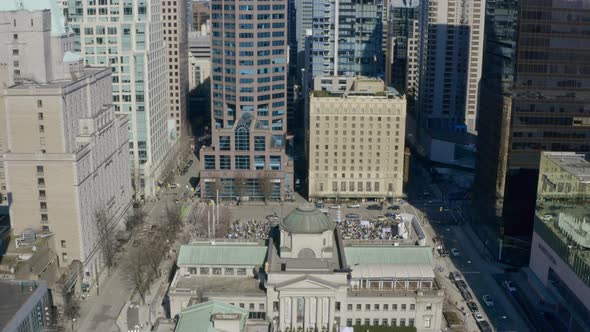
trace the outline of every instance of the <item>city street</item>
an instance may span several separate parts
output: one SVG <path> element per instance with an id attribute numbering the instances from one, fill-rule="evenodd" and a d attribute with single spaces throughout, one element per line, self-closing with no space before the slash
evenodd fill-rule
<path id="1" fill-rule="evenodd" d="M 447 288 L 447 293 L 453 301 L 457 301 L 459 307 L 467 309 L 466 304 L 456 287 L 449 279 L 449 273 L 453 271 L 460 271 L 472 292 L 480 311 L 484 311 L 490 323 L 497 332 L 518 331 L 532 331 L 519 307 L 514 306 L 513 302 L 509 299 L 510 294 L 497 280 L 505 281 L 509 279 L 504 270 L 505 266 L 489 259 L 481 243 L 461 214 L 456 213 L 443 202 L 442 195 L 437 185 L 431 182 L 429 173 L 420 167 L 414 167 L 411 172 L 410 188 L 408 201 L 413 203 L 410 209 L 422 211 L 427 221 L 425 231 L 432 236 L 438 236 L 443 242 L 445 247 L 449 252 L 453 247 L 458 250 L 459 256 L 441 257 L 436 253 L 435 265 L 444 267 L 444 277 Z M 486 294 L 491 296 L 494 302 L 494 306 L 486 306 L 481 298 Z M 469 331 L 476 331 L 474 319 L 470 318 L 468 322 Z"/>
<path id="2" fill-rule="evenodd" d="M 81 305 L 80 316 L 75 324 L 75 331 L 91 331 L 118 332 L 119 330 L 115 323 L 120 314 L 125 304 L 132 294 L 133 290 L 127 279 L 120 264 L 111 269 L 111 273 L 108 277 L 106 271 L 103 272 L 99 286 L 98 297 L 96 287 L 91 289 L 88 297 L 81 301 Z M 163 188 L 158 200 L 146 202 L 142 208 L 147 213 L 146 224 L 159 225 L 166 216 L 166 210 L 167 206 L 181 206 L 175 202 L 181 196 L 183 192 L 189 192 L 185 185 L 189 185 L 189 181 L 192 176 L 198 176 L 198 162 L 194 156 L 191 156 L 194 161 L 186 175 L 177 175 L 174 182 L 181 185 L 175 189 L 169 189 Z M 118 262 L 126 262 L 129 251 L 133 241 L 137 238 L 137 234 L 133 234 L 130 240 L 125 246 L 117 259 Z M 151 308 L 153 313 L 158 307 Z M 125 330 L 126 326 L 120 326 Z"/>

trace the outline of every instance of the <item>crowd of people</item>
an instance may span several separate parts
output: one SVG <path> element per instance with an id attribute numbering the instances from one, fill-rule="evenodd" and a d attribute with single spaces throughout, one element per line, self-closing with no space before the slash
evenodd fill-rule
<path id="1" fill-rule="evenodd" d="M 243 221 L 239 220 L 234 221 L 231 225 L 227 237 L 230 239 L 256 240 L 267 239 L 272 225 L 271 221 L 267 220 L 262 220 L 252 219 Z"/>
<path id="2" fill-rule="evenodd" d="M 343 240 L 390 240 L 396 238 L 398 230 L 398 226 L 399 221 L 393 221 L 389 219 L 381 221 L 379 220 L 370 221 L 355 219 L 346 219 L 339 222 L 339 227 Z"/>

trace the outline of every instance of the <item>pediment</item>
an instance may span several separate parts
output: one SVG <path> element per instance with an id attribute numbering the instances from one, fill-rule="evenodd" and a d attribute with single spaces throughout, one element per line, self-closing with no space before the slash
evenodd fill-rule
<path id="1" fill-rule="evenodd" d="M 284 282 L 277 285 L 276 289 L 280 291 L 282 290 L 303 289 L 334 289 L 338 287 L 331 282 L 324 280 L 320 278 L 309 275 L 304 275 Z"/>

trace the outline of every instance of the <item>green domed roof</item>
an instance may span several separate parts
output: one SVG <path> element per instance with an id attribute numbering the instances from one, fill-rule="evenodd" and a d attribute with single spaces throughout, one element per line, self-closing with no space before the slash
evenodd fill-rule
<path id="1" fill-rule="evenodd" d="M 323 213 L 317 209 L 312 207 L 298 207 L 284 218 L 279 224 L 280 229 L 292 233 L 322 233 L 325 231 L 333 230 L 335 228 L 335 224 Z"/>

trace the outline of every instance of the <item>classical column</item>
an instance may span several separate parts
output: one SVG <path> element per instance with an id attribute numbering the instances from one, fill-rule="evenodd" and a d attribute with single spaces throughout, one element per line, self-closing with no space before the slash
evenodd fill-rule
<path id="1" fill-rule="evenodd" d="M 313 297 L 312 297 L 309 299 L 310 303 L 309 318 L 310 328 L 316 327 L 316 323 L 317 319 L 316 320 L 317 312 L 317 302 L 316 304 L 317 298 Z"/>
<path id="2" fill-rule="evenodd" d="M 325 297 L 323 298 L 322 299 L 322 324 L 323 326 L 327 326 L 329 321 L 329 299 Z"/>
<path id="3" fill-rule="evenodd" d="M 310 313 L 311 315 L 310 308 L 310 299 L 309 297 L 305 297 L 304 300 L 304 317 L 303 321 L 304 327 L 304 331 L 306 331 L 309 327 L 310 329 Z"/>
<path id="4" fill-rule="evenodd" d="M 284 297 L 280 297 L 279 300 L 280 304 L 279 305 L 279 314 L 280 330 L 282 331 L 284 330 L 286 326 L 285 321 L 286 323 L 286 316 L 287 312 L 286 311 L 286 307 L 285 302 L 286 302 Z"/>
<path id="5" fill-rule="evenodd" d="M 328 331 L 330 331 L 333 325 L 334 317 L 335 306 L 334 299 L 332 298 L 328 298 L 329 307 L 328 310 L 329 317 L 328 320 Z"/>
<path id="6" fill-rule="evenodd" d="M 292 311 L 291 317 L 291 321 L 290 325 L 292 329 L 296 329 L 297 327 L 297 310 L 298 302 L 296 297 L 291 297 L 291 313 Z"/>

